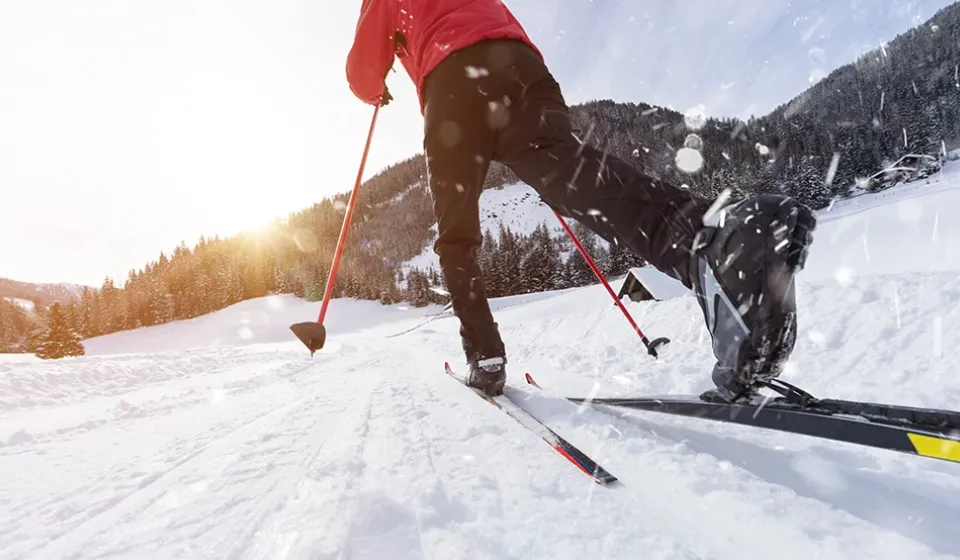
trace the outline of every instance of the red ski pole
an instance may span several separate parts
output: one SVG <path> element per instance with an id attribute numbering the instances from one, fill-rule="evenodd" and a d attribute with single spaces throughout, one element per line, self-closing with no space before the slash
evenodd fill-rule
<path id="1" fill-rule="evenodd" d="M 378 114 L 381 104 L 378 103 L 375 108 L 369 130 L 355 184 L 348 203 L 335 254 L 327 281 L 320 311 L 317 322 L 303 322 L 292 325 L 289 327 L 311 352 L 311 356 L 325 345 L 326 331 L 323 323 L 332 293 L 355 205 L 362 177 L 369 151 Z"/>
<path id="2" fill-rule="evenodd" d="M 669 342 L 669 339 L 662 337 L 650 342 L 629 313 L 601 272 L 591 257 L 587 252 L 575 234 L 560 214 L 554 210 L 554 213 L 567 233 L 596 276 L 604 286 L 633 329 L 639 336 L 651 356 L 658 357 L 656 349 L 660 346 Z"/>

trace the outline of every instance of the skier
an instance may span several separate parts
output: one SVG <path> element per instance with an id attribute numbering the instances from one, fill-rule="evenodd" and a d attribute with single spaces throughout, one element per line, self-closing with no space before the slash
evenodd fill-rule
<path id="1" fill-rule="evenodd" d="M 469 372 L 468 384 L 492 396 L 501 393 L 506 377 L 506 350 L 490 308 L 475 253 L 482 241 L 478 202 L 491 160 L 504 163 L 561 215 L 579 221 L 608 242 L 622 244 L 656 268 L 682 282 L 696 294 L 713 341 L 715 388 L 704 393 L 704 398 L 731 401 L 755 395 L 758 383 L 779 375 L 794 346 L 796 323 L 793 276 L 803 268 L 816 220 L 811 210 L 789 197 L 760 194 L 732 204 L 711 201 L 644 174 L 628 164 L 575 138 L 566 102 L 541 53 L 502 0 L 364 0 L 345 70 L 352 91 L 363 103 L 387 105 L 392 99 L 384 81 L 397 56 L 416 85 L 424 121 L 424 148 L 439 234 L 435 246 L 460 330 Z"/>

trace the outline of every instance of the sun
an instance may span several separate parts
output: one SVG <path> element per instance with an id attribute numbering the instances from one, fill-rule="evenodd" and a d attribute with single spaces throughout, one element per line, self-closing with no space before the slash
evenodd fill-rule
<path id="1" fill-rule="evenodd" d="M 268 205 L 258 205 L 256 200 L 250 199 L 248 200 L 237 200 L 218 205 L 215 215 L 210 215 L 210 224 L 221 236 L 230 236 L 240 234 L 250 238 L 265 238 L 275 231 L 282 212 L 272 212 Z"/>

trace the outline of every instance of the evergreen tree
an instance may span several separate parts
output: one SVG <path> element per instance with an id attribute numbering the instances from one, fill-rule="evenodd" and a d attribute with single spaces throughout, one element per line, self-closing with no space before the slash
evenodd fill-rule
<path id="1" fill-rule="evenodd" d="M 577 249 L 573 248 L 568 257 L 567 274 L 571 287 L 578 287 L 590 285 L 597 282 L 596 277 L 590 266 Z M 592 258 L 596 259 L 598 252 L 597 236 L 580 223 L 575 223 L 571 228 L 580 241 L 585 250 Z"/>
<path id="2" fill-rule="evenodd" d="M 16 303 L 0 298 L 0 353 L 21 353 L 25 351 L 27 338 L 34 325 L 34 321 L 30 319 L 25 310 Z"/>
<path id="3" fill-rule="evenodd" d="M 832 197 L 831 189 L 826 185 L 825 178 L 814 165 L 809 158 L 803 157 L 800 163 L 791 185 L 794 196 L 801 202 L 815 208 L 819 208 L 828 204 Z"/>
<path id="4" fill-rule="evenodd" d="M 523 285 L 520 272 L 523 246 L 520 238 L 501 222 L 500 227 L 498 247 L 499 259 L 498 257 L 499 268 L 502 272 L 499 295 L 504 296 L 523 293 Z"/>
<path id="5" fill-rule="evenodd" d="M 68 324 L 67 318 L 59 302 L 55 302 L 50 308 L 49 325 L 35 353 L 40 359 L 57 359 L 70 356 L 82 356 L 85 352 L 80 336 L 76 331 L 72 330 Z"/>
<path id="6" fill-rule="evenodd" d="M 523 244 L 526 252 L 521 260 L 520 274 L 521 278 L 521 293 L 541 292 L 555 289 L 559 284 L 562 263 L 558 248 L 545 225 L 540 224 Z"/>

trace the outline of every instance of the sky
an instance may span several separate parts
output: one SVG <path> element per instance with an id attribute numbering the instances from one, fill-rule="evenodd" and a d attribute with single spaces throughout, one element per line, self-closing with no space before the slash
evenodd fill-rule
<path id="1" fill-rule="evenodd" d="M 175 0 L 136 2 L 129 0 L 0 0 L 0 276 L 35 282 L 67 282 L 99 286 L 107 275 L 119 281 L 184 240 L 190 246 L 201 236 L 226 235 L 258 227 L 353 186 L 373 108 L 355 99 L 346 84 L 344 66 L 361 6 L 360 0 Z M 682 111 L 695 107 L 711 116 L 759 116 L 787 101 L 833 69 L 922 22 L 951 2 L 930 0 L 505 0 L 544 53 L 570 104 L 596 99 L 655 103 Z M 422 119 L 413 86 L 398 62 L 387 81 L 396 100 L 381 111 L 364 177 L 422 151 Z"/>

